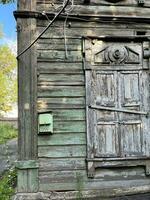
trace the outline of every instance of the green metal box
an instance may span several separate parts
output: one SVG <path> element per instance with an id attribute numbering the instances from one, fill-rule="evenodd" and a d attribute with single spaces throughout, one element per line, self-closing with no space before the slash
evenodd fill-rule
<path id="1" fill-rule="evenodd" d="M 39 114 L 38 125 L 38 134 L 52 134 L 53 132 L 53 115 L 50 113 L 41 113 Z"/>

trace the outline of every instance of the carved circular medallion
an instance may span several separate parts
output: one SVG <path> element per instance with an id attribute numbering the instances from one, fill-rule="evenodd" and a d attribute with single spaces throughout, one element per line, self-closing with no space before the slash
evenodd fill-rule
<path id="1" fill-rule="evenodd" d="M 124 63 L 128 57 L 128 53 L 127 49 L 123 46 L 115 45 L 108 47 L 104 54 L 105 58 L 106 61 L 110 63 L 114 63 L 115 65 L 115 63 L 119 64 L 120 63 Z"/>

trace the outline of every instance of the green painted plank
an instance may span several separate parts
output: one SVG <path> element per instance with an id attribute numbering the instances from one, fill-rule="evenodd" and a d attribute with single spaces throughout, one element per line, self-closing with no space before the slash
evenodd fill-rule
<path id="1" fill-rule="evenodd" d="M 85 132 L 86 130 L 86 126 L 85 121 L 56 121 L 54 124 L 54 134 L 57 133 L 70 133 Z"/>
<path id="2" fill-rule="evenodd" d="M 73 109 L 73 105 L 72 103 L 72 107 L 70 103 L 71 108 L 69 109 L 67 109 L 67 104 L 63 104 L 61 107 L 57 102 L 54 108 L 53 106 L 54 103 L 52 104 L 47 105 L 46 110 L 45 108 L 45 112 L 47 110 L 51 110 L 52 115 L 53 113 L 53 118 L 54 122 L 57 121 L 70 121 L 79 120 L 77 121 L 81 120 L 85 120 L 85 109 L 77 109 Z M 82 105 L 78 104 L 77 103 L 78 107 L 76 105 L 76 108 L 77 108 Z M 40 108 L 38 109 L 42 111 L 43 109 L 42 110 L 42 105 L 41 106 L 41 110 Z M 58 109 L 60 108 L 66 108 L 64 109 Z M 42 102 L 39 102 L 40 105 L 40 103 L 42 104 Z M 57 109 L 54 109 L 55 108 Z"/>
<path id="3" fill-rule="evenodd" d="M 28 192 L 28 174 L 27 170 L 18 170 L 17 173 L 17 188 L 19 192 Z"/>
<path id="4" fill-rule="evenodd" d="M 110 190 L 115 189 L 113 190 L 117 192 L 117 189 L 121 196 L 125 190 L 130 188 L 130 192 L 134 190 L 135 191 L 137 187 L 140 187 L 140 190 L 141 192 L 143 187 L 147 187 L 150 183 L 150 181 L 148 178 L 147 180 L 143 179 L 124 180 L 116 181 L 104 181 L 98 180 L 100 181 L 90 179 L 88 182 L 82 182 L 82 190 L 102 190 L 102 196 L 107 196 L 109 195 L 108 190 L 108 187 Z M 50 183 L 52 182 L 44 183 L 40 184 L 40 190 L 43 191 L 47 191 L 51 190 L 58 191 L 63 191 L 76 190 L 77 186 L 76 182 L 74 181 L 70 182 L 64 182 Z M 105 189 L 106 187 L 107 189 Z M 121 193 L 120 191 L 121 189 Z"/>
<path id="5" fill-rule="evenodd" d="M 85 158 L 58 158 L 60 159 L 56 158 L 39 158 L 39 171 L 47 172 L 50 171 L 55 171 L 60 170 L 60 169 L 64 171 L 65 170 L 73 170 L 86 169 L 86 163 Z"/>
<path id="6" fill-rule="evenodd" d="M 29 169 L 28 172 L 28 192 L 35 192 L 33 193 L 38 192 L 38 188 L 39 190 L 38 186 L 39 178 L 38 169 Z"/>
<path id="7" fill-rule="evenodd" d="M 72 145 L 70 144 L 74 145 L 78 144 L 78 145 L 82 144 L 86 144 L 86 137 L 85 133 L 72 133 L 74 134 L 70 133 L 66 134 L 60 133 L 62 134 L 56 134 L 45 136 L 39 136 L 38 139 L 38 144 L 39 146 L 54 145 Z"/>
<path id="8" fill-rule="evenodd" d="M 18 170 L 18 184 L 17 188 L 19 192 L 27 193 L 30 192 L 37 192 L 38 190 L 38 169 L 31 169 L 25 170 L 27 169 L 21 169 L 23 170 Z"/>
<path id="9" fill-rule="evenodd" d="M 56 112 L 56 116 L 60 117 L 63 115 L 73 117 L 74 115 L 78 116 L 80 114 L 82 116 L 83 116 L 83 112 L 80 109 L 76 110 L 74 109 L 79 108 L 85 108 L 85 98 L 83 97 L 78 97 L 74 98 L 70 97 L 66 97 L 48 98 L 44 98 L 40 97 L 42 98 L 38 98 L 38 109 L 39 111 L 46 110 L 54 110 L 54 115 Z M 66 113 L 64 110 L 62 110 L 63 108 L 66 109 Z M 60 109 L 61 107 L 61 110 L 57 110 Z M 62 112 L 62 115 L 61 114 Z"/>
<path id="10" fill-rule="evenodd" d="M 85 96 L 85 88 L 82 86 L 78 87 L 80 86 L 73 86 L 75 87 L 67 86 L 54 86 L 56 87 L 50 86 L 46 86 L 44 87 L 38 87 L 38 97 L 81 97 Z"/>
<path id="11" fill-rule="evenodd" d="M 40 74 L 38 77 L 38 81 L 49 82 L 49 81 L 52 82 L 58 82 L 63 81 L 63 82 L 67 81 L 65 82 L 70 81 L 76 81 L 74 80 L 84 82 L 84 76 L 79 74 L 74 74 L 71 72 L 68 74 L 63 73 L 65 74 Z"/>
<path id="12" fill-rule="evenodd" d="M 54 158 L 63 158 L 61 157 L 65 158 L 80 157 L 85 157 L 86 155 L 86 146 L 84 145 L 71 145 L 69 146 L 40 146 L 38 148 L 38 154 L 41 159 L 41 157 L 45 158 L 43 157 Z"/>
<path id="13" fill-rule="evenodd" d="M 17 167 L 15 168 L 22 169 L 33 169 L 31 168 L 35 169 L 33 168 L 38 168 L 38 165 L 37 160 L 25 160 L 23 161 L 17 161 L 15 165 Z"/>

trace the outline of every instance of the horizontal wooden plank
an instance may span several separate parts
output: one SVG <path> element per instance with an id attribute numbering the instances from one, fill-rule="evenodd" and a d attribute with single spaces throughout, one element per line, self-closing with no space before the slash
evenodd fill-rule
<path id="1" fill-rule="evenodd" d="M 86 130 L 86 128 L 85 121 L 81 121 L 81 120 L 79 121 L 56 121 L 54 124 L 54 133 L 69 133 L 73 132 L 71 133 L 81 132 L 85 132 Z"/>
<path id="2" fill-rule="evenodd" d="M 56 73 L 54 74 L 59 73 L 70 73 L 70 72 L 78 74 L 82 74 L 84 73 L 83 68 L 83 63 L 81 62 L 49 62 L 41 61 L 43 62 L 39 61 L 41 62 L 38 61 L 38 72 L 41 73 Z"/>
<path id="3" fill-rule="evenodd" d="M 37 164 L 37 160 L 28 160 L 24 161 L 17 161 L 15 165 L 16 168 L 21 169 L 35 169 L 39 167 L 38 162 Z"/>
<path id="4" fill-rule="evenodd" d="M 85 85 L 84 76 L 79 74 L 67 73 L 69 74 L 39 74 L 38 79 L 38 85 L 42 87 L 46 86 L 55 85 L 53 86 L 62 85 L 71 85 L 69 86 L 74 85 Z"/>
<path id="5" fill-rule="evenodd" d="M 38 136 L 38 145 L 41 146 L 52 145 L 50 146 L 55 145 L 79 145 L 86 144 L 86 138 L 85 133 L 70 133 L 66 134 L 60 133 L 62 134 L 55 134 L 48 136 L 50 135 L 46 136 Z"/>
<path id="6" fill-rule="evenodd" d="M 121 190 L 121 195 L 123 194 L 122 191 L 125 191 L 127 187 L 128 188 L 137 187 L 141 187 L 142 190 L 142 186 L 147 186 L 150 184 L 150 180 L 148 178 L 147 180 L 143 179 L 124 180 L 116 181 L 102 181 L 92 180 L 92 179 L 88 182 L 82 182 L 82 187 L 81 189 L 82 191 L 87 190 L 102 190 L 103 196 L 107 196 L 109 194 L 108 191 L 114 188 Z M 73 190 L 77 190 L 77 184 L 74 180 L 74 182 L 68 182 L 52 183 L 46 183 L 46 182 L 39 185 L 40 186 L 40 190 L 45 191 L 53 190 L 56 191 L 63 191 L 68 190 L 66 191 Z M 136 194 L 136 189 L 134 191 Z M 105 189 L 106 188 L 108 189 Z"/>
<path id="7" fill-rule="evenodd" d="M 120 180 L 124 180 L 129 179 L 127 180 L 139 179 L 145 179 L 144 170 L 144 168 L 131 168 L 122 169 L 124 168 L 120 168 L 116 169 L 100 169 L 98 174 L 96 171 L 95 179 L 97 179 L 97 181 L 104 181 L 108 180 L 109 181 L 113 180 L 116 181 Z M 82 182 L 88 182 L 89 180 L 87 176 L 87 171 L 85 170 L 78 170 L 64 171 L 58 170 L 60 171 L 55 170 L 57 171 L 38 171 L 40 172 L 39 174 L 41 182 L 41 183 L 43 182 L 44 184 L 44 180 L 49 183 L 62 182 L 67 183 L 65 182 L 70 182 L 75 181 L 73 182 L 78 182 L 79 179 L 82 179 Z"/>
<path id="8" fill-rule="evenodd" d="M 50 110 L 50 108 L 53 115 L 54 124 L 57 121 L 76 121 L 83 120 L 81 121 L 85 120 L 85 109 L 72 109 L 74 108 L 67 109 L 67 107 L 64 109 L 58 109 L 60 108 L 52 109 L 51 107 L 48 109 L 46 110 Z"/>
<path id="9" fill-rule="evenodd" d="M 81 45 L 81 39 L 69 39 L 71 38 L 66 39 L 66 41 L 63 39 L 58 39 L 52 38 L 54 39 L 41 39 L 38 41 L 37 48 L 39 50 L 59 50 L 64 51 L 65 49 L 65 41 L 67 45 L 67 50 L 69 51 L 73 50 L 74 51 L 79 51 L 77 50 L 81 51 L 82 46 Z"/>
<path id="10" fill-rule="evenodd" d="M 78 113 L 81 111 L 77 110 L 76 109 L 76 113 L 75 110 L 66 110 L 66 115 L 64 110 L 58 110 L 58 111 L 56 110 L 60 108 L 63 109 L 70 109 L 81 108 L 85 108 L 85 97 L 77 97 L 73 98 L 69 97 L 64 97 L 48 98 L 44 98 L 40 97 L 42 98 L 38 98 L 37 105 L 38 103 L 38 111 L 53 111 L 54 109 L 54 114 L 56 117 L 57 118 L 65 117 L 65 120 L 68 115 L 69 116 L 71 120 L 72 118 L 74 121 L 74 116 L 76 115 L 75 119 L 76 118 L 77 120 L 79 116 Z M 82 118 L 81 112 L 80 115 Z M 81 119 L 80 117 L 79 120 Z"/>
<path id="11" fill-rule="evenodd" d="M 38 97 L 84 97 L 85 95 L 85 88 L 82 86 L 78 87 L 80 86 L 54 86 L 56 87 L 52 86 L 47 86 L 43 87 L 38 87 Z"/>
<path id="12" fill-rule="evenodd" d="M 86 146 L 84 145 L 73 145 L 67 146 L 67 145 L 65 146 L 39 146 L 38 149 L 38 156 L 43 158 L 64 158 L 81 157 L 85 157 L 86 155 Z"/>
<path id="13" fill-rule="evenodd" d="M 39 171 L 44 172 L 44 173 L 50 171 L 56 171 L 61 169 L 61 171 L 66 170 L 73 170 L 86 169 L 86 163 L 85 158 L 60 158 L 62 159 L 54 158 L 55 159 L 51 158 L 39 158 Z"/>
<path id="14" fill-rule="evenodd" d="M 116 17 L 118 16 L 121 17 L 127 17 L 131 16 L 131 18 L 134 17 L 149 17 L 149 8 L 142 7 L 142 10 L 141 7 L 119 6 L 94 6 L 76 5 L 72 7 L 71 15 L 78 16 L 84 15 L 85 16 L 104 16 L 104 15 Z M 52 12 L 56 12 L 54 6 L 47 7 L 44 5 L 46 11 Z M 43 11 L 43 9 L 41 5 L 39 8 L 38 6 L 38 10 Z"/>
<path id="15" fill-rule="evenodd" d="M 64 171 L 58 170 L 60 171 L 44 172 L 39 172 L 39 176 L 40 182 L 41 184 L 46 182 L 48 183 L 52 182 L 50 183 L 58 183 L 62 182 L 66 183 L 68 182 L 72 182 L 72 181 L 77 183 L 78 185 L 79 183 L 80 178 L 82 181 L 87 180 L 87 174 L 86 170 L 78 170 Z"/>
<path id="16" fill-rule="evenodd" d="M 100 0 L 91 0 L 90 3 L 90 5 L 108 5 L 123 6 L 137 6 L 137 0 L 132 0 L 120 1 L 115 3 L 108 2 L 104 0 L 98 1 Z M 56 4 L 56 8 L 63 3 L 63 0 L 45 0 L 43 4 L 43 0 L 37 0 L 37 9 L 43 9 L 41 8 L 45 9 L 50 7 L 51 5 L 52 7 L 52 3 L 55 4 Z M 74 5 L 85 5 L 84 2 L 84 0 L 74 0 Z M 145 5 L 143 6 L 147 7 L 145 6 L 150 6 L 150 4 L 149 0 L 145 0 Z M 57 5 L 58 4 L 60 5 Z"/>
<path id="17" fill-rule="evenodd" d="M 143 23 L 139 25 L 138 23 L 130 23 L 127 21 L 123 23 L 117 23 L 116 22 L 115 27 L 113 23 L 107 22 L 101 22 L 97 20 L 90 20 L 72 21 L 72 19 L 70 18 L 68 18 L 66 24 L 66 30 L 70 29 L 74 29 L 78 28 L 83 29 L 81 28 L 86 28 L 90 29 L 95 28 L 103 30 L 114 30 L 114 28 L 117 29 L 134 29 L 139 30 L 144 28 L 145 29 L 148 31 L 150 26 L 150 24 L 146 23 Z M 43 39 L 45 38 L 39 40 L 42 41 L 39 43 L 47 43 L 49 42 L 55 45 L 57 43 L 59 44 L 57 45 L 64 44 L 64 38 L 49 38 Z M 78 38 L 78 39 L 73 37 L 71 38 L 67 38 L 67 44 L 79 45 L 83 44 L 81 43 L 82 39 Z M 37 19 L 37 26 L 40 27 L 45 27 L 47 26 L 49 22 L 46 20 Z M 52 26 L 52 27 L 59 28 L 64 26 L 64 21 L 62 20 L 58 20 L 60 21 L 56 21 Z"/>
<path id="18" fill-rule="evenodd" d="M 66 28 L 66 37 L 74 37 L 91 36 L 108 35 L 116 35 L 120 36 L 125 35 L 133 35 L 133 30 L 131 29 L 126 29 L 122 30 L 118 29 L 117 30 L 115 29 L 111 30 L 111 29 L 91 28 L 90 27 L 87 31 L 87 28 Z M 62 27 L 56 28 L 58 27 L 53 27 L 53 28 L 46 31 L 42 36 L 42 38 L 58 38 L 63 37 L 62 30 L 63 32 L 63 28 Z M 39 35 L 43 30 L 43 27 L 37 27 L 37 31 Z M 64 54 L 65 53 L 59 54 L 60 58 L 63 58 Z M 78 56 L 76 54 L 76 59 L 78 58 L 78 60 L 81 59 L 80 55 Z M 68 57 L 70 56 L 71 57 L 74 52 L 72 51 Z M 53 54 L 56 58 L 56 52 L 55 52 Z M 45 54 L 45 57 L 49 55 Z M 42 57 L 44 56 L 42 53 Z M 37 56 L 40 57 L 40 55 Z M 75 56 L 74 57 L 75 59 Z"/>
<path id="19" fill-rule="evenodd" d="M 66 52 L 65 50 L 59 51 L 61 50 L 39 50 L 38 49 L 37 54 L 38 59 L 42 59 L 42 60 L 46 59 L 53 60 L 63 61 L 67 60 L 72 61 L 82 61 L 82 54 L 81 50 L 75 51 L 68 51 Z"/>

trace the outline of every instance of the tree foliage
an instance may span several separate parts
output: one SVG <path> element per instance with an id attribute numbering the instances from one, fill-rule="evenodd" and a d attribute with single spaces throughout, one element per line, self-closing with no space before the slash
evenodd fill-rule
<path id="1" fill-rule="evenodd" d="M 12 103 L 16 102 L 17 98 L 17 88 L 16 71 L 16 59 L 14 55 L 8 46 L 4 45 L 6 46 L 0 46 L 0 111 L 4 111 L 5 112 L 11 110 L 12 106 Z"/>
<path id="2" fill-rule="evenodd" d="M 14 3 L 16 1 L 14 0 L 0 0 L 0 3 L 6 4 L 9 3 Z"/>

